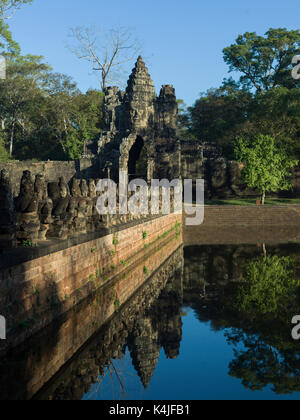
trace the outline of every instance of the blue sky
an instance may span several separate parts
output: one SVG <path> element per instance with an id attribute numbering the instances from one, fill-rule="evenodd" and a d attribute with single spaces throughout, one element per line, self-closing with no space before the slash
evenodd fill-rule
<path id="1" fill-rule="evenodd" d="M 158 92 L 162 84 L 174 84 L 178 96 L 191 106 L 201 93 L 212 87 L 218 87 L 227 75 L 228 69 L 223 60 L 222 49 L 233 43 L 238 35 L 248 31 L 255 31 L 261 35 L 271 27 L 285 27 L 289 29 L 300 29 L 300 0 L 253 0 L 246 2 L 239 0 L 147 0 L 35 0 L 31 6 L 23 6 L 9 23 L 15 37 L 20 44 L 24 54 L 29 53 L 44 56 L 47 62 L 57 71 L 72 76 L 82 90 L 99 87 L 98 80 L 91 73 L 89 64 L 80 61 L 65 47 L 70 41 L 68 35 L 72 27 L 93 25 L 108 29 L 116 25 L 120 25 L 133 28 L 143 47 L 143 54 Z"/>

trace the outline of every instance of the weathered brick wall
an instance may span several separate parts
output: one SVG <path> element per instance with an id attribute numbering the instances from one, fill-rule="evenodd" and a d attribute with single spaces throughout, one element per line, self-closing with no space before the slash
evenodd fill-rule
<path id="1" fill-rule="evenodd" d="M 150 252 L 157 242 L 173 237 L 180 239 L 180 234 L 182 215 L 171 214 L 138 225 L 113 234 L 56 252 L 49 254 L 37 259 L 14 265 L 13 260 L 11 267 L 0 270 L 0 313 L 6 317 L 8 324 L 8 334 L 12 338 L 1 344 L 6 346 L 15 345 L 45 326 L 88 296 L 98 288 L 106 285 L 117 275 L 122 273 L 141 258 L 145 258 L 145 253 Z M 118 299 L 122 304 L 141 285 L 147 274 L 152 272 L 153 268 L 150 264 L 145 270 L 144 276 L 136 276 L 129 284 L 124 280 L 124 285 L 116 288 Z"/>
<path id="2" fill-rule="evenodd" d="M 162 246 L 156 247 L 151 254 L 131 268 L 126 270 L 126 277 L 122 274 L 116 277 L 107 287 L 103 287 L 63 316 L 57 322 L 53 323 L 4 358 L 0 358 L 0 387 L 3 391 L 0 396 L 0 400 L 22 400 L 30 398 L 59 371 L 62 366 L 97 332 L 97 336 L 64 370 L 63 377 L 59 377 L 54 381 L 41 394 L 39 398 L 48 399 L 60 386 L 60 381 L 71 381 L 70 387 L 72 394 L 69 398 L 81 398 L 83 389 L 90 384 L 91 378 L 98 378 L 102 371 L 104 366 L 123 344 L 134 325 L 136 318 L 144 313 L 158 297 L 169 279 L 178 271 L 182 274 L 183 266 L 183 249 L 178 240 L 174 237 Z M 130 299 L 117 310 L 112 299 L 116 288 L 125 289 Z M 131 296 L 127 284 L 135 283 L 137 278 L 144 279 L 143 285 Z M 149 267 L 149 275 L 144 275 L 144 266 Z M 105 327 L 99 330 L 104 323 Z M 108 319 L 109 323 L 105 324 Z"/>

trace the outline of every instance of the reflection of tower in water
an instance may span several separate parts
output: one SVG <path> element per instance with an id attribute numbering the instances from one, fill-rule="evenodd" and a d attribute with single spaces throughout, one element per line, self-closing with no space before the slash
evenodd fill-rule
<path id="1" fill-rule="evenodd" d="M 182 298 L 182 278 L 183 266 L 181 261 L 175 274 L 169 281 L 159 297 L 145 315 L 136 319 L 134 328 L 129 337 L 128 345 L 132 359 L 133 364 L 139 376 L 144 387 L 147 388 L 154 374 L 162 348 L 164 348 L 167 359 L 176 359 L 180 351 L 180 345 L 182 338 L 182 322 L 181 318 Z"/>
<path id="2" fill-rule="evenodd" d="M 141 317 L 136 320 L 136 323 L 129 341 L 129 348 L 133 364 L 145 388 L 147 388 L 153 375 L 159 359 L 161 347 L 158 338 L 158 331 L 154 329 L 150 317 Z"/>

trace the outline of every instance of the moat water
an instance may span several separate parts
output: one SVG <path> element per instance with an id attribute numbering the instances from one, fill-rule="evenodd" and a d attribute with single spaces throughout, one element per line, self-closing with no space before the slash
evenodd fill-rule
<path id="1" fill-rule="evenodd" d="M 163 284 L 159 282 L 160 271 L 149 281 L 146 289 L 122 307 L 108 323 L 99 329 L 80 351 L 76 353 L 51 380 L 42 386 L 34 399 L 97 400 L 231 400 L 259 400 L 300 400 L 300 342 L 292 338 L 292 318 L 300 313 L 300 243 L 276 245 L 242 245 L 180 246 L 173 257 L 177 262 L 176 270 Z M 0 364 L 0 398 L 25 398 L 29 395 L 32 383 L 36 382 L 34 364 L 46 365 L 63 351 L 63 342 L 50 343 L 50 333 L 44 333 L 19 351 L 14 352 Z M 166 273 L 169 262 L 162 263 L 161 273 Z M 148 299 L 154 289 L 158 293 L 154 300 Z"/>

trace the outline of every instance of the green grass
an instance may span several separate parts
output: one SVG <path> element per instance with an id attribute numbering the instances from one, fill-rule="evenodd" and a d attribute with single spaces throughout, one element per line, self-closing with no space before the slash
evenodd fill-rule
<path id="1" fill-rule="evenodd" d="M 219 206 L 226 205 L 227 205 L 250 206 L 248 205 L 256 206 L 256 199 L 254 198 L 244 199 L 240 198 L 242 199 L 213 200 L 209 200 L 205 201 L 205 205 L 221 205 Z M 265 205 L 300 205 L 300 198 L 290 199 L 281 198 L 275 199 L 270 199 L 266 198 Z"/>

